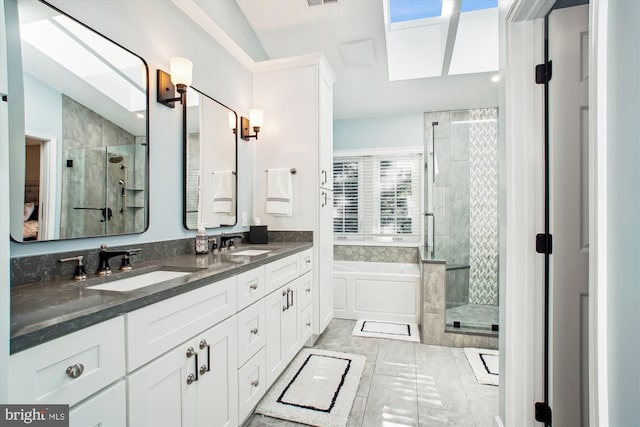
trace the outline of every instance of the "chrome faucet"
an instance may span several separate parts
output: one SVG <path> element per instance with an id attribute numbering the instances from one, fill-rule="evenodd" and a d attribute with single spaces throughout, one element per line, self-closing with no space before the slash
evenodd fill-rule
<path id="1" fill-rule="evenodd" d="M 133 269 L 130 263 L 130 257 L 142 250 L 140 248 L 123 250 L 107 251 L 107 244 L 102 244 L 100 248 L 99 257 L 99 265 L 96 273 L 101 276 L 106 276 L 112 274 L 112 270 L 109 264 L 109 259 L 116 256 L 122 256 L 122 262 L 119 269 L 122 271 L 129 271 Z"/>

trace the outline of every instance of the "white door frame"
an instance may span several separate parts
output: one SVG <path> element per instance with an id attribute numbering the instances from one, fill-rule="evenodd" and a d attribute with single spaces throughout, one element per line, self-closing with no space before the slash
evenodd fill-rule
<path id="1" fill-rule="evenodd" d="M 506 16 L 504 109 L 505 113 L 506 165 L 506 268 L 504 292 L 504 324 L 501 330 L 505 340 L 500 353 L 503 358 L 504 374 L 501 384 L 504 390 L 501 412 L 503 425 L 537 426 L 534 417 L 534 402 L 543 401 L 543 338 L 544 276 L 543 257 L 535 253 L 535 235 L 543 231 L 543 177 L 544 103 L 542 86 L 534 85 L 534 67 L 544 60 L 544 17 L 550 10 L 556 0 L 515 0 Z M 597 260 L 598 240 L 603 241 L 603 236 L 598 235 L 598 210 L 606 196 L 602 191 L 596 191 L 601 174 L 597 168 L 603 158 L 595 156 L 597 138 L 603 130 L 596 127 L 597 101 L 596 95 L 598 59 L 602 64 L 605 54 L 598 58 L 598 49 L 603 53 L 601 36 L 596 29 L 601 28 L 603 1 L 591 0 L 590 15 L 590 32 L 592 36 L 589 49 L 590 139 L 589 144 L 590 245 L 593 250 L 590 254 L 590 324 L 589 333 L 590 423 L 594 426 L 607 419 L 605 352 L 597 350 L 606 343 L 605 306 L 606 280 L 597 280 L 605 273 Z M 599 64 L 601 69 L 607 65 Z"/>
<path id="2" fill-rule="evenodd" d="M 40 227 L 39 238 L 42 240 L 50 240 L 55 238 L 56 222 L 56 201 L 58 198 L 57 178 L 58 152 L 58 144 L 55 136 L 26 130 L 26 136 L 41 141 L 40 178 L 40 188 L 39 201 L 41 208 Z M 43 222 L 42 218 L 46 219 Z"/>

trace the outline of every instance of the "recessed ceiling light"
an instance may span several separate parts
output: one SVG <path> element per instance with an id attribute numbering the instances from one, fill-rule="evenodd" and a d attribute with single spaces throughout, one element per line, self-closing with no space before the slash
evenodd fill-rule
<path id="1" fill-rule="evenodd" d="M 498 74 L 491 76 L 491 82 L 496 83 L 500 81 L 500 75 Z"/>

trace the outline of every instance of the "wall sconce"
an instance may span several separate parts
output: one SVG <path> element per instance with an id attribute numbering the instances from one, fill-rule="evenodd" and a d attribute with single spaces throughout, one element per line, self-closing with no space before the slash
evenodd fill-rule
<path id="1" fill-rule="evenodd" d="M 248 141 L 252 138 L 258 139 L 258 134 L 263 124 L 263 118 L 264 114 L 262 110 L 258 109 L 250 109 L 249 114 L 249 120 L 245 117 L 241 117 L 241 138 L 246 141 Z M 251 135 L 250 132 L 250 125 L 255 133 L 256 134 Z"/>
<path id="2" fill-rule="evenodd" d="M 170 60 L 170 74 L 158 69 L 157 72 L 157 102 L 172 108 L 176 107 L 174 102 L 179 101 L 184 105 L 186 104 L 186 92 L 192 81 L 192 62 L 188 59 L 180 57 L 172 57 Z M 174 96 L 177 90 L 178 96 Z"/>

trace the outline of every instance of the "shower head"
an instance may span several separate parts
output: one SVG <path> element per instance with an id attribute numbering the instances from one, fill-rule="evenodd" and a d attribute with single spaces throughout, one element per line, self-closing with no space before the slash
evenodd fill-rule
<path id="1" fill-rule="evenodd" d="M 119 163 L 125 158 L 121 155 L 112 153 L 108 153 L 110 163 Z"/>

